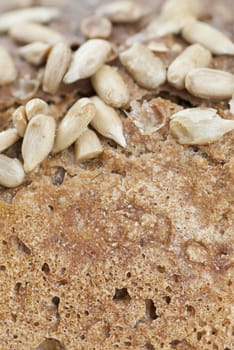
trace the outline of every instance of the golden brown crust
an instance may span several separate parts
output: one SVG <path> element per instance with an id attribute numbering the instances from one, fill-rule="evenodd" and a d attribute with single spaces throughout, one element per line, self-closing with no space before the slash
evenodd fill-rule
<path id="1" fill-rule="evenodd" d="M 179 145 L 168 132 L 168 120 L 173 111 L 195 102 L 186 92 L 180 95 L 167 86 L 160 96 L 139 88 L 124 71 L 123 76 L 129 87 L 132 99 L 153 100 L 157 115 L 165 116 L 167 123 L 162 129 L 150 135 L 142 135 L 131 117 L 121 116 L 128 147 L 124 149 L 117 147 L 113 142 L 103 138 L 104 152 L 101 158 L 82 165 L 76 164 L 70 149 L 43 162 L 41 168 L 28 175 L 25 184 L 13 190 L 0 189 L 0 325 L 1 330 L 0 349 L 33 350 L 47 338 L 57 339 L 66 350 L 87 349 L 174 349 L 181 350 L 206 349 L 230 350 L 233 345 L 233 280 L 234 260 L 233 235 L 234 133 L 229 133 L 221 140 L 209 146 L 193 147 Z M 93 94 L 89 82 L 84 81 L 67 88 L 63 87 L 55 97 L 39 92 L 35 95 L 51 100 L 50 112 L 59 119 L 80 94 Z M 1 118 L 10 122 L 11 111 L 19 102 L 9 95 L 7 87 L 1 90 Z M 227 101 L 218 104 L 209 101 L 201 104 L 217 107 L 223 118 L 234 119 L 227 110 Z M 215 59 L 215 66 L 233 71 L 233 58 L 221 57 Z M 218 27 L 229 29 L 230 21 L 223 16 L 219 18 Z M 120 39 L 124 29 L 120 26 L 116 28 L 115 38 Z M 65 32 L 70 30 L 58 21 L 54 26 Z M 11 155 L 20 154 L 16 146 L 7 152 Z M 70 26 L 75 25 L 71 37 L 77 33 L 78 24 L 70 21 Z M 213 5 L 215 26 L 217 18 L 217 5 Z M 230 1 L 225 1 L 225 6 L 234 6 Z M 88 13 L 88 9 L 80 10 L 80 14 Z M 25 69 L 31 69 L 24 63 L 20 62 Z M 136 29 L 128 27 L 128 34 Z"/>

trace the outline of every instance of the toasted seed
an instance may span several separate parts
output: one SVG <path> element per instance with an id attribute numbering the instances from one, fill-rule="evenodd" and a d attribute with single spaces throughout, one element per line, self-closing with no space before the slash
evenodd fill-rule
<path id="1" fill-rule="evenodd" d="M 0 132 L 0 152 L 2 152 L 7 149 L 11 146 L 18 141 L 19 137 L 18 131 L 14 128 L 11 128 L 4 131 Z"/>
<path id="2" fill-rule="evenodd" d="M 24 169 L 26 173 L 30 172 L 46 158 L 52 150 L 54 142 L 56 125 L 54 118 L 50 116 L 39 114 L 34 117 L 29 121 L 24 137 L 22 147 L 22 154 L 24 161 Z"/>
<path id="3" fill-rule="evenodd" d="M 53 153 L 56 153 L 65 149 L 74 143 L 79 137 L 94 117 L 96 112 L 96 109 L 90 98 L 81 98 L 70 108 L 65 116 L 62 120 L 57 130 L 57 131 Z"/>
<path id="4" fill-rule="evenodd" d="M 17 76 L 17 71 L 16 67 L 12 58 L 8 52 L 4 47 L 0 46 L 0 86 L 3 85 L 11 83 L 15 81 Z"/>
<path id="5" fill-rule="evenodd" d="M 121 62 L 133 77 L 139 85 L 147 89 L 155 89 L 165 82 L 166 78 L 166 70 L 164 65 L 160 58 L 156 57 L 147 47 L 140 44 L 134 44 L 131 48 L 125 51 L 120 54 L 120 58 Z"/>
<path id="6" fill-rule="evenodd" d="M 90 77 L 108 60 L 108 56 L 111 54 L 112 46 L 108 41 L 101 39 L 90 39 L 83 44 L 74 54 L 70 67 L 64 78 L 64 83 L 69 84 L 74 82 L 78 80 Z"/>
<path id="7" fill-rule="evenodd" d="M 129 0 L 124 1 L 118 0 L 120 1 L 115 1 L 108 4 L 105 4 L 99 7 L 97 11 L 98 15 L 100 15 L 108 18 L 114 23 L 132 23 L 137 21 L 141 19 L 146 13 L 146 11 L 144 7 L 138 4 L 134 1 L 127 1 Z"/>
<path id="8" fill-rule="evenodd" d="M 101 99 L 106 103 L 114 107 L 119 108 L 124 106 L 128 103 L 129 99 L 129 94 L 128 89 L 120 74 L 112 67 L 107 65 L 103 65 L 94 75 L 92 78 L 92 83 L 95 90 Z"/>
<path id="9" fill-rule="evenodd" d="M 234 90 L 234 75 L 230 73 L 225 71 L 212 69 L 208 68 L 195 68 L 188 73 L 186 77 L 185 84 L 187 90 L 194 96 L 206 99 L 226 99 L 231 98 Z"/>
<path id="10" fill-rule="evenodd" d="M 95 132 L 87 128 L 81 135 L 75 144 L 75 158 L 78 162 L 82 162 L 91 159 L 98 157 L 103 151 L 103 148 L 98 137 Z"/>
<path id="11" fill-rule="evenodd" d="M 43 81 L 43 90 L 48 93 L 53 94 L 55 94 L 57 91 L 69 66 L 71 59 L 71 50 L 69 46 L 65 43 L 61 42 L 56 44 L 51 51 L 49 56 L 47 62 L 45 69 Z"/>
<path id="12" fill-rule="evenodd" d="M 82 20 L 80 29 L 82 33 L 85 37 L 90 39 L 99 38 L 105 39 L 109 37 L 112 31 L 112 23 L 107 18 L 99 16 L 94 15 L 85 18 Z"/>
<path id="13" fill-rule="evenodd" d="M 27 62 L 35 66 L 42 65 L 40 64 L 44 63 L 48 55 L 51 48 L 51 45 L 48 44 L 43 42 L 33 42 L 33 43 L 26 45 L 20 48 L 19 51 L 20 56 L 24 58 Z"/>
<path id="14" fill-rule="evenodd" d="M 41 23 L 47 23 L 51 21 L 52 19 L 57 18 L 60 14 L 59 10 L 57 8 L 53 7 L 32 7 L 30 8 L 20 9 L 12 11 L 5 13 L 0 16 L 0 32 L 4 32 L 9 30 L 11 27 L 20 22 L 25 22 L 29 21 Z"/>
<path id="15" fill-rule="evenodd" d="M 209 50 L 206 49 L 199 44 L 195 44 L 186 48 L 171 64 L 168 69 L 167 77 L 170 84 L 179 89 L 185 89 L 185 78 L 188 73 L 194 68 L 203 67 L 207 67 L 211 64 L 212 60 L 212 56 Z"/>
<path id="16" fill-rule="evenodd" d="M 14 126 L 16 129 L 19 135 L 22 137 L 24 136 L 27 125 L 27 120 L 25 108 L 24 106 L 19 106 L 14 112 L 12 118 L 13 118 L 13 122 Z"/>
<path id="17" fill-rule="evenodd" d="M 91 123 L 94 129 L 95 129 L 102 135 L 113 140 L 117 143 L 123 147 L 126 147 L 126 141 L 124 136 L 123 133 L 122 123 L 116 111 L 111 107 L 105 104 L 100 98 L 95 96 L 90 99 L 94 104 L 96 108 L 96 114 Z"/>
<path id="18" fill-rule="evenodd" d="M 179 143 L 183 144 L 194 145 L 203 145 L 212 143 L 220 139 L 227 133 L 234 130 L 234 120 L 226 120 L 221 118 L 217 113 L 216 109 L 204 108 L 194 108 L 181 111 L 173 115 L 170 124 L 170 129 L 173 136 L 177 139 Z"/>
<path id="19" fill-rule="evenodd" d="M 29 22 L 19 22 L 11 27 L 9 32 L 11 37 L 15 40 L 22 43 L 29 43 L 41 41 L 52 45 L 56 44 L 58 42 L 65 41 L 64 37 L 58 32 L 52 29 L 37 23 Z"/>
<path id="20" fill-rule="evenodd" d="M 18 159 L 13 159 L 1 154 L 0 157 L 0 184 L 5 187 L 9 188 L 13 188 L 18 186 L 22 184 L 24 180 L 25 176 L 23 167 L 21 163 Z"/>
<path id="21" fill-rule="evenodd" d="M 234 55 L 234 43 L 226 36 L 221 32 L 208 24 L 198 21 L 192 21 L 187 23 L 183 29 L 182 34 L 183 38 L 190 43 L 199 43 L 208 49 L 214 54 L 219 55 Z"/>
<path id="22" fill-rule="evenodd" d="M 29 120 L 36 116 L 40 114 L 47 115 L 49 111 L 49 108 L 47 102 L 39 98 L 34 98 L 27 102 L 26 106 L 25 107 L 27 119 Z"/>

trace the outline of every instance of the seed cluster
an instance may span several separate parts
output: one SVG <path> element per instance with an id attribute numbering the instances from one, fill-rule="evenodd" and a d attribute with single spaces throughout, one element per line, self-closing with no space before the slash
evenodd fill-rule
<path id="1" fill-rule="evenodd" d="M 138 85 L 148 90 L 156 90 L 162 85 L 166 83 L 179 90 L 186 89 L 191 95 L 205 99 L 230 99 L 234 93 L 234 74 L 214 69 L 212 65 L 214 55 L 234 55 L 234 45 L 231 40 L 218 30 L 199 20 L 201 16 L 201 8 L 199 0 L 168 0 L 164 3 L 160 15 L 152 20 L 137 34 L 127 39 L 124 46 L 116 48 L 108 39 L 111 35 L 114 24 L 124 24 L 135 23 L 147 17 L 149 11 L 132 0 L 118 1 L 100 6 L 92 16 L 85 18 L 81 21 L 81 31 L 87 40 L 73 53 L 64 35 L 46 25 L 61 15 L 57 7 L 31 7 L 9 12 L 0 16 L 0 33 L 5 33 L 16 42 L 22 45 L 18 51 L 19 55 L 33 66 L 45 65 L 43 77 L 42 90 L 52 95 L 56 94 L 61 84 L 72 84 L 82 79 L 89 78 L 97 95 L 89 98 L 83 97 L 74 103 L 59 123 L 50 115 L 47 103 L 37 98 L 28 101 L 25 106 L 17 107 L 12 116 L 14 128 L 0 132 L 0 153 L 4 151 L 22 138 L 22 152 L 23 164 L 18 160 L 9 158 L 5 155 L 0 155 L 0 184 L 7 187 L 16 187 L 24 182 L 25 174 L 33 170 L 52 153 L 60 152 L 74 144 L 75 159 L 80 163 L 98 156 L 104 151 L 96 132 L 113 140 L 122 147 L 127 146 L 120 117 L 117 109 L 124 109 L 131 105 L 130 92 L 121 74 L 120 69 L 114 66 L 113 59 L 118 58 L 122 66 Z M 225 134 L 234 129 L 234 120 L 223 120 L 213 108 L 193 108 L 184 110 L 172 116 L 169 126 L 171 133 L 179 143 L 191 145 L 209 144 L 218 140 Z M 17 80 L 17 68 L 12 57 L 5 47 L 0 46 L 0 86 L 12 83 Z M 168 34 L 180 34 L 185 41 L 190 44 L 187 48 L 179 47 L 170 48 L 156 40 Z M 177 58 L 168 66 L 158 55 L 170 51 L 177 52 Z M 230 106 L 233 111 L 233 97 Z"/>

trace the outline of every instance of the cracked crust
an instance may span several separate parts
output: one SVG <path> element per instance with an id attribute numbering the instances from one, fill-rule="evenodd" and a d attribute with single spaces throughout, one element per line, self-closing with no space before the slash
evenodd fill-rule
<path id="1" fill-rule="evenodd" d="M 121 117 L 128 146 L 125 150 L 116 146 L 112 141 L 101 138 L 104 148 L 102 157 L 82 165 L 76 164 L 71 149 L 45 160 L 41 167 L 27 176 L 25 184 L 13 190 L 0 189 L 0 307 L 0 323 L 1 327 L 0 348 L 10 350 L 33 350 L 47 338 L 59 340 L 51 343 L 51 350 L 71 349 L 124 349 L 230 350 L 233 346 L 233 279 L 234 261 L 233 234 L 234 132 L 227 134 L 220 141 L 208 146 L 190 147 L 179 145 L 168 132 L 168 120 L 171 114 L 185 106 L 198 105 L 216 107 L 223 118 L 233 119 L 226 102 L 200 101 L 166 86 L 159 93 L 152 93 L 138 87 L 126 73 L 121 72 L 130 90 L 131 99 L 148 100 L 155 106 L 155 116 L 166 119 L 165 126 L 153 134 L 142 135 L 134 122 L 134 118 L 127 118 L 122 112 Z M 49 96 L 38 90 L 36 96 L 50 100 L 50 113 L 60 119 L 78 96 L 91 95 L 92 90 L 88 80 L 68 87 L 62 87 L 56 96 Z M 1 89 L 0 103 L 2 128 L 11 123 L 11 113 L 20 102 L 11 95 L 9 87 Z M 213 24 L 228 31 L 232 24 L 228 16 L 232 2 L 216 2 L 210 8 L 213 12 Z M 73 18 L 67 6 L 64 11 L 64 21 L 52 24 L 74 38 L 78 27 L 78 22 L 69 21 L 69 28 L 65 27 L 65 19 Z M 219 57 L 214 60 L 214 66 L 233 72 L 233 58 Z M 119 41 L 137 29 L 130 26 L 126 34 L 122 26 L 117 26 L 112 41 Z M 25 63 L 19 60 L 22 75 L 24 71 L 36 72 Z M 13 156 L 19 155 L 19 144 L 6 153 Z M 16 47 L 5 39 L 7 44 L 16 52 Z M 88 9 L 81 8 L 79 14 L 88 13 Z M 169 61 L 173 59 L 164 53 L 163 58 Z M 48 349 L 43 344 L 39 350 Z M 218 8 L 222 15 L 218 17 Z"/>

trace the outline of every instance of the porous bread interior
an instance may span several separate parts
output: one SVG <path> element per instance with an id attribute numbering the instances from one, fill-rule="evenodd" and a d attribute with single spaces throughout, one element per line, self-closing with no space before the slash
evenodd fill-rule
<path id="1" fill-rule="evenodd" d="M 233 274 L 234 266 L 233 233 L 234 132 L 229 134 L 215 144 L 198 148 L 179 145 L 168 132 L 168 124 L 161 130 L 150 135 L 142 135 L 131 119 L 121 115 L 128 146 L 125 150 L 103 138 L 104 152 L 101 158 L 86 164 L 78 166 L 70 149 L 45 161 L 39 169 L 29 175 L 25 184 L 13 190 L 1 189 L 0 196 L 0 330 L 0 350 L 34 350 L 47 338 L 57 339 L 51 350 L 106 349 L 128 349 L 231 350 L 233 346 Z M 182 99 L 167 94 L 154 100 L 158 117 L 165 115 L 168 121 L 173 110 L 181 109 Z M 69 93 L 66 97 L 56 96 L 50 110 L 58 117 L 77 97 Z M 148 94 L 136 86 L 130 78 L 123 74 L 133 97 L 142 98 Z M 215 59 L 215 65 L 234 69 L 232 59 L 224 57 Z M 228 107 L 221 103 L 212 107 L 218 107 L 222 116 L 230 119 L 234 116 L 223 112 Z M 8 116 L 14 104 L 10 104 L 6 113 L 2 107 L 2 116 Z M 14 148 L 8 154 L 16 156 L 20 152 Z"/>

